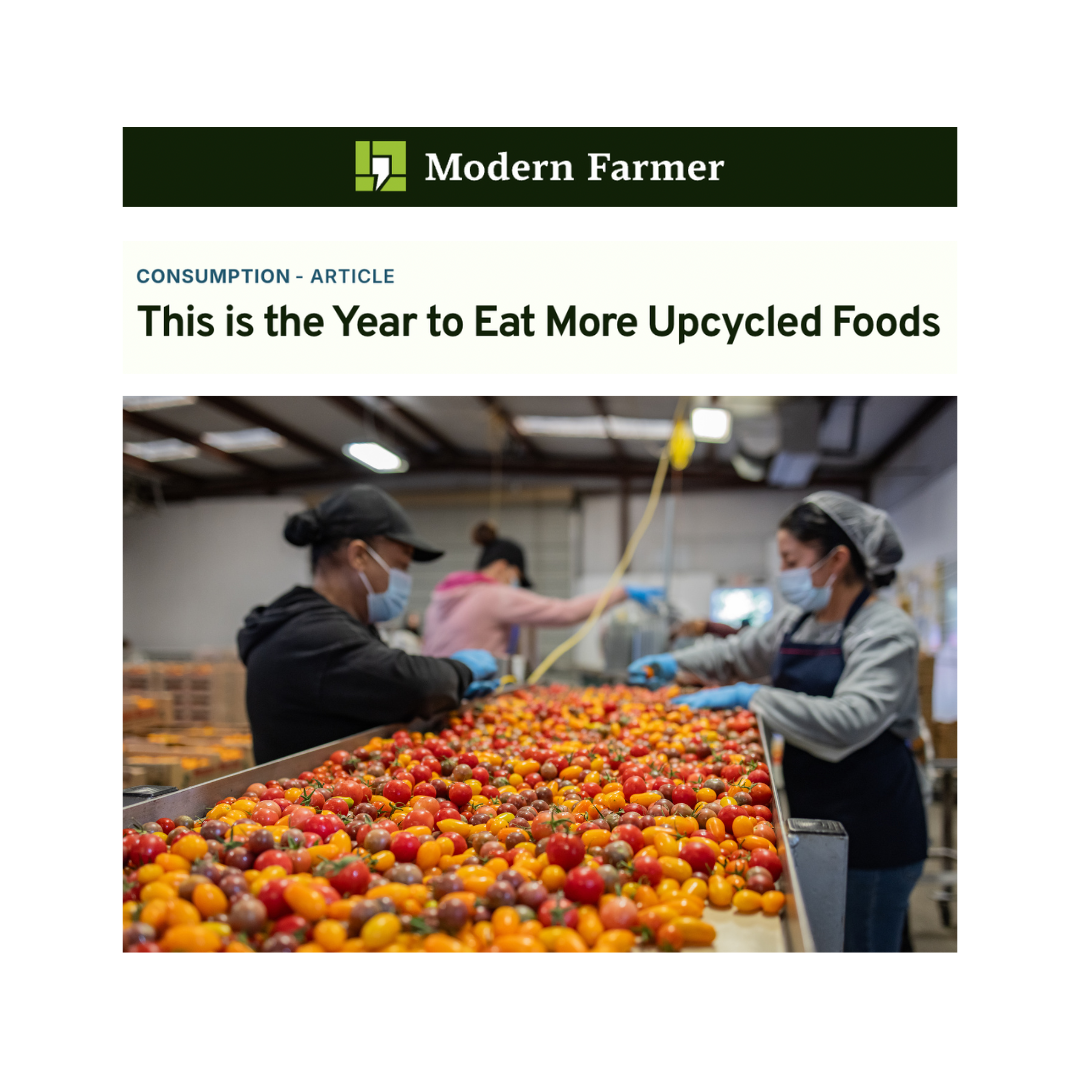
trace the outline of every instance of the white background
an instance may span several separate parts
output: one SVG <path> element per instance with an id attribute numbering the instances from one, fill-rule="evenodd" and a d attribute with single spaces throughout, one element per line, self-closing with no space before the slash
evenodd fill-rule
<path id="1" fill-rule="evenodd" d="M 21 6 L 6 21 L 6 228 L 13 234 L 4 259 L 6 406 L 9 703 L 5 755 L 14 807 L 5 897 L 12 1036 L 5 1051 L 14 1071 L 50 1076 L 88 1065 L 173 1076 L 235 1064 L 271 1068 L 275 1049 L 298 1071 L 359 1055 L 364 1067 L 474 1073 L 489 1054 L 514 1071 L 612 1072 L 628 1063 L 638 1077 L 734 1065 L 767 1075 L 1008 1075 L 1065 1062 L 1075 878 L 1064 795 L 1076 754 L 1070 589 L 1075 497 L 1073 428 L 1075 185 L 1071 140 L 1073 6 L 924 3 L 598 4 L 411 3 L 406 9 L 350 4 L 193 3 L 177 7 L 130 3 Z M 721 392 L 767 394 L 960 393 L 960 520 L 966 637 L 960 692 L 966 717 L 961 941 L 959 955 L 775 958 L 612 957 L 567 971 L 510 957 L 366 958 L 348 969 L 335 957 L 231 967 L 192 955 L 136 968 L 119 950 L 115 833 L 118 739 L 115 712 L 121 538 L 115 420 L 120 393 L 350 393 L 342 378 L 289 377 L 121 378 L 121 241 L 125 239 L 618 239 L 628 235 L 668 239 L 957 240 L 959 247 L 960 364 L 957 378 L 732 375 Z M 373 121 L 390 125 L 958 125 L 961 136 L 959 210 L 439 211 L 362 215 L 333 210 L 120 210 L 121 125 L 350 125 Z M 1008 601 L 1032 582 L 1062 587 L 1056 604 L 1018 624 Z M 484 393 L 551 392 L 541 372 L 490 375 Z M 366 392 L 414 393 L 409 373 L 385 371 Z M 659 372 L 623 380 L 621 393 L 657 392 Z M 451 373 L 423 379 L 428 393 L 462 392 Z M 664 381 L 663 393 L 718 393 L 679 378 Z M 294 987 L 318 1019 L 310 1022 L 280 996 Z M 606 393 L 612 380 L 580 376 L 574 392 Z"/>

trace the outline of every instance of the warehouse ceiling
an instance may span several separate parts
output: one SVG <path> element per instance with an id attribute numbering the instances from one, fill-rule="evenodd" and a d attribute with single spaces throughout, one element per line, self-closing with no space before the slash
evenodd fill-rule
<path id="1" fill-rule="evenodd" d="M 391 488 L 407 473 L 413 485 L 426 477 L 431 488 L 471 475 L 476 482 L 551 481 L 640 489 L 651 479 L 677 399 L 672 397 L 275 397 L 124 398 L 123 431 L 126 490 L 144 487 L 158 502 L 202 497 L 293 492 L 380 478 Z M 687 489 L 839 483 L 867 488 L 871 478 L 956 398 L 883 396 L 820 398 L 697 398 L 692 407 L 727 411 L 727 441 L 698 443 L 681 481 Z M 371 443 L 387 461 L 400 460 L 396 473 L 379 473 L 347 455 L 344 447 Z"/>

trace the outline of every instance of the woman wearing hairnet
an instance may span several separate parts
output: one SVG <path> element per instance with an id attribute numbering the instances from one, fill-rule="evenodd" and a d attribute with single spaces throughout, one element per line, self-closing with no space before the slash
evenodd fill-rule
<path id="1" fill-rule="evenodd" d="M 698 708 L 748 708 L 785 739 L 783 774 L 791 816 L 841 821 L 850 837 L 844 951 L 898 951 L 910 892 L 920 875 L 927 848 L 926 820 L 914 759 L 904 740 L 918 735 L 917 634 L 911 619 L 896 606 L 878 601 L 874 590 L 891 582 L 903 551 L 893 523 L 884 511 L 837 492 L 818 492 L 798 503 L 780 522 L 777 537 L 781 566 L 778 588 L 791 606 L 768 623 L 725 638 L 712 638 L 673 653 L 642 658 L 630 666 L 630 681 L 655 686 L 674 679 L 680 670 L 702 678 L 735 683 L 675 699 Z M 745 681 L 770 676 L 771 686 Z"/>

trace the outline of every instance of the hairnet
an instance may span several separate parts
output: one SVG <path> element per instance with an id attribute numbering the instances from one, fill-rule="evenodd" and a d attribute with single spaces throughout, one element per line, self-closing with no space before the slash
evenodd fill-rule
<path id="1" fill-rule="evenodd" d="M 821 491 L 808 496 L 801 502 L 816 506 L 839 526 L 854 544 L 871 574 L 879 574 L 891 571 L 903 558 L 902 544 L 892 520 L 885 511 L 846 495 L 831 491 Z"/>

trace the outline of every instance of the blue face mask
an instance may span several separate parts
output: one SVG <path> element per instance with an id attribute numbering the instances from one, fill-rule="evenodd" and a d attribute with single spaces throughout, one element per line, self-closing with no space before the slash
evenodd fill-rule
<path id="1" fill-rule="evenodd" d="M 785 600 L 806 612 L 815 612 L 825 609 L 831 598 L 832 584 L 835 579 L 835 575 L 828 580 L 824 586 L 814 586 L 811 575 L 825 563 L 832 552 L 812 567 L 800 567 L 781 571 L 778 576 L 778 582 L 781 593 Z"/>
<path id="2" fill-rule="evenodd" d="M 374 591 L 368 578 L 362 570 L 358 572 L 368 592 L 367 603 L 369 621 L 373 623 L 387 622 L 399 616 L 406 608 L 411 592 L 411 575 L 405 572 L 388 566 L 385 562 L 371 547 L 366 547 L 368 552 L 389 575 L 387 590 L 379 594 Z"/>

